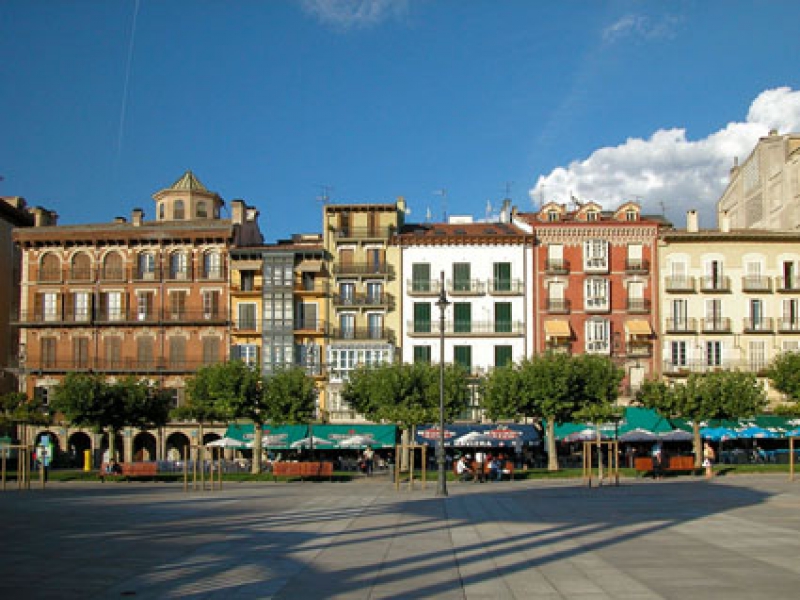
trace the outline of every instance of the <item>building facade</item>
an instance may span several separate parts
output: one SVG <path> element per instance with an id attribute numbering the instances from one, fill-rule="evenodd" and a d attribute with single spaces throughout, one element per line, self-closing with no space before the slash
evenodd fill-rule
<path id="1" fill-rule="evenodd" d="M 741 164 L 735 164 L 731 170 L 729 182 L 717 205 L 718 227 L 724 214 L 730 219 L 730 226 L 734 229 L 792 230 L 800 228 L 800 134 L 796 133 L 781 135 L 772 130 L 769 135 L 760 139 L 752 152 Z"/>

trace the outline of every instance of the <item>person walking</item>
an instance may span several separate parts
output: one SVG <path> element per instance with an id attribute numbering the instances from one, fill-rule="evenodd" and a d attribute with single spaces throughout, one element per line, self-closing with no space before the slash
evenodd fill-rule
<path id="1" fill-rule="evenodd" d="M 485 467 L 486 459 L 486 454 L 482 450 L 478 450 L 475 455 L 476 467 L 475 472 L 475 476 L 474 481 L 478 481 L 482 482 L 482 483 L 486 481 Z"/>
<path id="2" fill-rule="evenodd" d="M 367 476 L 371 476 L 373 474 L 374 464 L 374 452 L 371 447 L 372 446 L 367 446 L 366 450 L 363 452 L 364 470 Z"/>
<path id="3" fill-rule="evenodd" d="M 705 469 L 705 478 L 709 479 L 709 478 L 713 477 L 713 467 L 715 460 L 715 453 L 713 449 L 709 443 L 705 441 L 703 451 L 703 466 Z"/>

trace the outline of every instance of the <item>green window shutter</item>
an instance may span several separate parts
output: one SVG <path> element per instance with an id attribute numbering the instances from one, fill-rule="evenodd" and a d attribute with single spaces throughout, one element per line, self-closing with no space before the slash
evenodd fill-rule
<path id="1" fill-rule="evenodd" d="M 494 350 L 495 366 L 498 367 L 503 367 L 512 364 L 512 347 L 505 345 L 503 346 L 495 346 Z"/>
<path id="2" fill-rule="evenodd" d="M 512 308 L 511 303 L 504 302 L 502 303 L 495 303 L 495 332 L 500 333 L 511 333 L 512 329 Z"/>
<path id="3" fill-rule="evenodd" d="M 414 363 L 422 363 L 431 364 L 431 346 L 413 346 L 414 353 L 413 357 Z"/>
<path id="4" fill-rule="evenodd" d="M 472 366 L 472 357 L 471 346 L 454 346 L 454 363 L 464 368 L 469 372 L 471 372 Z"/>
<path id="5" fill-rule="evenodd" d="M 412 265 L 412 291 L 419 292 L 429 292 L 431 288 L 430 264 L 426 263 L 416 263 Z"/>
<path id="6" fill-rule="evenodd" d="M 500 291 L 511 292 L 511 263 L 494 263 L 494 291 Z"/>
<path id="7" fill-rule="evenodd" d="M 470 263 L 453 263 L 453 291 L 470 291 L 471 287 L 471 274 Z"/>
<path id="8" fill-rule="evenodd" d="M 431 333 L 431 303 L 414 303 L 414 333 Z"/>
<path id="9" fill-rule="evenodd" d="M 471 312 L 471 303 L 454 303 L 454 332 L 465 333 L 471 332 L 472 319 Z"/>

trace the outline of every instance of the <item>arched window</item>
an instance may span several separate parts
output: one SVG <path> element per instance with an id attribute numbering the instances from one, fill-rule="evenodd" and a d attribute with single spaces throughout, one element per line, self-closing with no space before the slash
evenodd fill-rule
<path id="1" fill-rule="evenodd" d="M 121 255 L 116 252 L 110 252 L 103 258 L 103 267 L 102 278 L 106 280 L 119 280 L 123 279 L 123 263 Z"/>
<path id="2" fill-rule="evenodd" d="M 184 204 L 183 200 L 176 200 L 174 204 L 173 213 L 173 218 L 176 220 L 183 220 L 185 217 L 185 213 Z"/>
<path id="3" fill-rule="evenodd" d="M 185 252 L 175 252 L 170 257 L 170 279 L 186 279 L 188 272 L 187 256 Z"/>
<path id="4" fill-rule="evenodd" d="M 222 275 L 221 256 L 219 252 L 212 251 L 205 254 L 203 259 L 204 265 L 203 263 L 204 276 L 208 279 L 219 279 Z"/>
<path id="5" fill-rule="evenodd" d="M 47 253 L 41 258 L 40 274 L 39 281 L 61 281 L 61 262 L 58 256 L 52 253 Z"/>
<path id="6" fill-rule="evenodd" d="M 196 215 L 199 218 L 207 218 L 208 215 L 206 203 L 203 201 L 197 202 Z"/>
<path id="7" fill-rule="evenodd" d="M 91 279 L 91 259 L 87 253 L 82 252 L 75 255 L 72 260 L 70 276 L 72 280 L 87 281 Z"/>

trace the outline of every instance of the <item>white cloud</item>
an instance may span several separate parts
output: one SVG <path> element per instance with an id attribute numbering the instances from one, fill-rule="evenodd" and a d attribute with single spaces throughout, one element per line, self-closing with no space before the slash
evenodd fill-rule
<path id="1" fill-rule="evenodd" d="M 607 208 L 614 208 L 624 201 L 639 199 L 647 213 L 661 212 L 660 202 L 666 207 L 668 217 L 680 224 L 686 209 L 695 208 L 713 222 L 717 202 L 727 183 L 729 170 L 735 157 L 742 161 L 748 156 L 760 137 L 775 129 L 782 133 L 800 131 L 800 92 L 784 87 L 763 91 L 752 103 L 745 121 L 732 123 L 703 139 L 694 141 L 687 139 L 685 128 L 658 130 L 647 139 L 631 138 L 619 146 L 597 149 L 586 160 L 572 162 L 569 166 L 557 168 L 547 175 L 539 177 L 535 186 L 529 193 L 536 207 L 542 198 L 546 201 L 568 202 L 571 194 L 584 201 L 594 200 Z"/>
<path id="2" fill-rule="evenodd" d="M 666 16 L 658 20 L 642 15 L 629 14 L 622 17 L 602 31 L 602 39 L 609 44 L 621 39 L 631 37 L 649 40 L 670 38 L 674 37 L 680 19 L 673 16 Z"/>
<path id="3" fill-rule="evenodd" d="M 301 5 L 304 11 L 324 24 L 341 31 L 369 28 L 393 18 L 402 18 L 408 11 L 408 0 L 301 0 Z"/>

